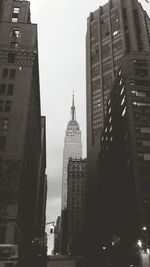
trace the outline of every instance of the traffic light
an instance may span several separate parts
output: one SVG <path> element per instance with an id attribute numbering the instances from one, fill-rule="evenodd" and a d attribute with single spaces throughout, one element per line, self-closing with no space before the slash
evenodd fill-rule
<path id="1" fill-rule="evenodd" d="M 55 229 L 51 227 L 50 230 L 50 234 L 53 234 L 54 230 Z"/>

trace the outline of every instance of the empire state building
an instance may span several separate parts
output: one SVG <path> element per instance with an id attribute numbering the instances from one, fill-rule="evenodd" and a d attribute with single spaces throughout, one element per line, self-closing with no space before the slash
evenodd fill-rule
<path id="1" fill-rule="evenodd" d="M 63 165 L 62 184 L 62 210 L 64 210 L 67 204 L 67 174 L 68 162 L 70 157 L 75 158 L 73 159 L 78 158 L 78 159 L 82 157 L 82 150 L 81 133 L 79 125 L 77 121 L 76 120 L 76 112 L 74 102 L 74 95 L 73 95 L 71 111 L 71 119 L 68 123 L 65 137 L 64 141 L 63 160 Z"/>

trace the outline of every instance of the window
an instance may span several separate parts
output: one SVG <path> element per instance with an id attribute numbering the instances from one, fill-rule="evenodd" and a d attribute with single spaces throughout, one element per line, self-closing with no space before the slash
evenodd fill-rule
<path id="1" fill-rule="evenodd" d="M 147 61 L 145 60 L 137 59 L 135 59 L 133 60 L 134 64 L 135 65 L 139 67 L 142 67 L 147 65 Z"/>
<path id="2" fill-rule="evenodd" d="M 118 30 L 117 30 L 113 32 L 113 36 L 116 36 L 118 34 Z"/>
<path id="3" fill-rule="evenodd" d="M 6 101 L 5 106 L 5 112 L 10 112 L 11 108 L 11 101 L 7 100 L 9 101 Z"/>
<path id="4" fill-rule="evenodd" d="M 125 85 L 123 85 L 121 91 L 120 95 L 122 95 L 124 91 L 125 87 Z"/>
<path id="5" fill-rule="evenodd" d="M 113 140 L 113 137 L 111 135 L 110 142 L 114 141 Z"/>
<path id="6" fill-rule="evenodd" d="M 149 161 L 150 161 L 150 153 L 144 153 L 143 156 L 144 160 Z"/>
<path id="7" fill-rule="evenodd" d="M 138 96 L 141 97 L 145 97 L 146 96 L 146 92 L 139 91 L 133 90 L 131 90 L 132 95 Z"/>
<path id="8" fill-rule="evenodd" d="M 141 127 L 140 130 L 141 133 L 150 133 L 150 128 L 148 127 Z"/>
<path id="9" fill-rule="evenodd" d="M 12 32 L 12 38 L 14 39 L 18 39 L 20 36 L 20 30 L 18 29 L 14 29 Z"/>
<path id="10" fill-rule="evenodd" d="M 11 69 L 10 72 L 9 78 L 12 79 L 14 79 L 16 74 L 16 70 L 15 69 Z"/>
<path id="11" fill-rule="evenodd" d="M 3 130 L 7 130 L 8 128 L 9 119 L 8 118 L 4 118 L 3 120 L 2 127 Z"/>
<path id="12" fill-rule="evenodd" d="M 135 85 L 135 81 L 134 80 L 130 80 L 130 85 L 133 85 L 131 86 Z"/>
<path id="13" fill-rule="evenodd" d="M 122 71 L 120 67 L 118 74 L 121 75 Z"/>
<path id="14" fill-rule="evenodd" d="M 6 84 L 1 84 L 0 87 L 0 95 L 4 95 L 5 93 L 6 88 Z"/>
<path id="15" fill-rule="evenodd" d="M 8 55 L 8 63 L 14 63 L 16 57 L 16 53 L 12 52 L 9 52 Z"/>
<path id="16" fill-rule="evenodd" d="M 7 96 L 8 95 L 13 95 L 13 93 L 14 85 L 12 84 L 8 84 Z"/>
<path id="17" fill-rule="evenodd" d="M 18 18 L 12 18 L 12 22 L 17 23 L 18 22 Z"/>
<path id="18" fill-rule="evenodd" d="M 122 77 L 119 82 L 119 85 L 121 85 L 123 80 Z"/>
<path id="19" fill-rule="evenodd" d="M 10 44 L 10 48 L 14 48 L 14 49 L 20 46 L 19 45 L 17 42 L 11 42 Z"/>
<path id="20" fill-rule="evenodd" d="M 122 116 L 123 118 L 126 112 L 127 107 L 125 107 L 122 112 Z"/>
<path id="21" fill-rule="evenodd" d="M 146 86 L 146 87 L 150 86 L 150 80 L 141 80 L 137 79 L 135 80 L 131 80 L 134 81 L 134 85 L 141 86 Z M 131 83 L 130 82 L 130 84 L 131 84 Z"/>
<path id="22" fill-rule="evenodd" d="M 121 102 L 121 106 L 124 104 L 125 100 L 125 96 L 124 96 Z"/>
<path id="23" fill-rule="evenodd" d="M 20 30 L 18 29 L 13 29 L 12 34 L 10 46 L 12 48 L 17 48 L 19 46 L 18 41 L 18 40 L 20 37 Z"/>
<path id="24" fill-rule="evenodd" d="M 2 78 L 7 78 L 8 76 L 8 69 L 3 69 Z"/>
<path id="25" fill-rule="evenodd" d="M 137 75 L 144 77 L 142 76 L 147 76 L 148 74 L 148 70 L 146 69 L 135 69 L 135 75 L 136 75 L 139 76 Z"/>
<path id="26" fill-rule="evenodd" d="M 146 147 L 150 147 L 150 140 L 143 140 L 142 143 L 142 145 Z"/>
<path id="27" fill-rule="evenodd" d="M 110 115 L 111 111 L 111 108 L 109 108 L 108 112 Z"/>
<path id="28" fill-rule="evenodd" d="M 6 137 L 4 136 L 0 136 L 0 151 L 4 150 L 5 148 L 6 141 Z"/>
<path id="29" fill-rule="evenodd" d="M 4 111 L 3 110 L 4 102 L 3 100 L 0 100 L 0 112 Z"/>

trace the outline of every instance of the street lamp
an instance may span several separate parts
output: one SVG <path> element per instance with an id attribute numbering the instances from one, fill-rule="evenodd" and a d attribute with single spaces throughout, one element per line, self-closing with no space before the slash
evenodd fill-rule
<path id="1" fill-rule="evenodd" d="M 137 242 L 138 247 L 141 249 L 142 247 L 142 242 L 143 241 L 139 240 Z"/>

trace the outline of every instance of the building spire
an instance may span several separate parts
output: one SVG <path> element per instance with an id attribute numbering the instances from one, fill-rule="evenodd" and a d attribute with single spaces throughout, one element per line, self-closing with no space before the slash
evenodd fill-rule
<path id="1" fill-rule="evenodd" d="M 71 120 L 74 120 L 72 121 L 76 120 L 75 108 L 74 103 L 74 92 L 73 90 L 72 101 L 71 114 Z"/>

